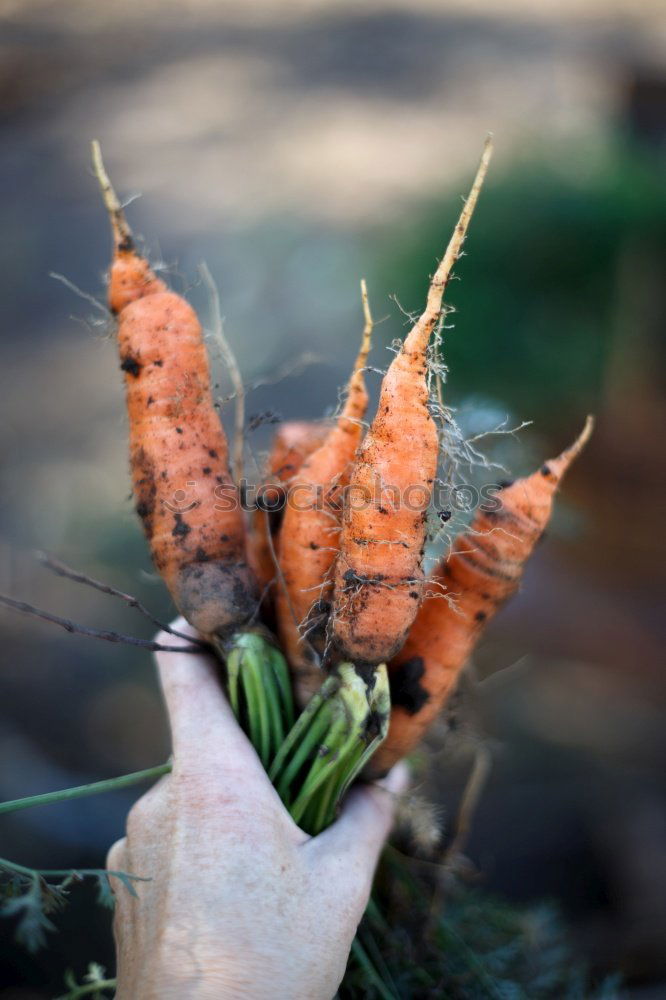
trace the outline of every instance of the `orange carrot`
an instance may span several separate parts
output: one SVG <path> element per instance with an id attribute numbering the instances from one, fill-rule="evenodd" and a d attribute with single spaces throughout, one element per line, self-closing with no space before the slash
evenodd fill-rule
<path id="1" fill-rule="evenodd" d="M 248 621 L 256 609 L 255 585 L 246 562 L 243 517 L 238 495 L 229 473 L 227 441 L 213 404 L 209 366 L 199 321 L 191 306 L 155 275 L 147 260 L 138 252 L 121 207 L 106 174 L 97 142 L 93 144 L 93 163 L 111 219 L 114 243 L 108 294 L 110 308 L 117 317 L 117 338 L 125 381 L 130 437 L 130 461 L 136 506 L 150 545 L 152 558 L 180 611 L 201 633 L 225 637 Z"/>
<path id="2" fill-rule="evenodd" d="M 330 426 L 320 422 L 293 421 L 283 424 L 275 434 L 266 467 L 265 479 L 258 493 L 258 505 L 253 512 L 247 540 L 248 560 L 263 594 L 277 575 L 272 549 L 277 546 L 277 533 L 284 510 L 285 492 L 284 485 L 294 477 L 307 457 L 321 445 L 330 431 Z M 274 536 L 273 546 L 270 536 Z"/>
<path id="3" fill-rule="evenodd" d="M 445 703 L 483 629 L 507 599 L 517 590 L 526 563 L 550 519 L 554 496 L 566 471 L 588 440 L 593 428 L 593 420 L 589 416 L 581 435 L 570 447 L 531 476 L 517 480 L 502 490 L 500 509 L 477 512 L 470 530 L 456 539 L 450 556 L 442 561 L 433 573 L 428 584 L 426 597 L 402 649 L 389 665 L 393 707 L 388 736 L 371 763 L 372 774 L 383 774 L 416 746 Z"/>
<path id="4" fill-rule="evenodd" d="M 453 266 L 458 258 L 492 153 L 491 141 L 487 140 L 474 183 L 444 256 L 430 284 L 425 311 L 413 327 L 383 379 L 377 414 L 364 440 L 351 479 L 344 515 L 335 578 L 334 604 L 330 620 L 331 654 L 358 664 L 376 665 L 391 658 L 403 644 L 419 607 L 423 592 L 422 558 L 426 537 L 426 521 L 437 464 L 438 440 L 436 427 L 428 408 L 429 398 L 426 354 L 430 337 L 440 318 L 443 297 Z"/>
<path id="5" fill-rule="evenodd" d="M 330 424 L 322 421 L 291 421 L 283 424 L 275 433 L 267 465 L 267 471 L 270 477 L 275 477 L 282 483 L 287 483 L 298 472 L 306 458 L 323 443 L 331 430 Z"/>
<path id="6" fill-rule="evenodd" d="M 280 579 L 276 595 L 276 604 L 279 638 L 294 678 L 296 701 L 303 706 L 320 685 L 323 678 L 320 663 L 332 587 L 331 570 L 337 555 L 340 526 L 340 492 L 363 435 L 363 419 L 369 402 L 363 372 L 370 346 L 373 323 L 368 304 L 366 286 L 362 281 L 362 294 L 365 322 L 361 346 L 348 386 L 347 397 L 339 417 L 322 444 L 306 458 L 297 474 L 292 478 L 279 539 Z"/>

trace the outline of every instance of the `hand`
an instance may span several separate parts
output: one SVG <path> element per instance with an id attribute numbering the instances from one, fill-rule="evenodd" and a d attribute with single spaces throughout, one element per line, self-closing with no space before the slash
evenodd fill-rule
<path id="1" fill-rule="evenodd" d="M 263 998 L 274 1000 L 331 1000 L 342 978 L 355 932 L 368 900 L 376 861 L 392 821 L 394 797 L 406 786 L 406 769 L 400 765 L 380 784 L 355 788 L 348 796 L 340 818 L 326 831 L 313 839 L 297 828 L 271 785 L 254 750 L 236 722 L 217 678 L 213 658 L 191 653 L 157 653 L 156 660 L 171 725 L 174 769 L 135 804 L 127 817 L 127 836 L 112 846 L 107 861 L 108 867 L 152 879 L 135 883 L 138 899 L 116 884 L 117 1000 Z M 174 637 L 161 634 L 157 641 L 174 645 Z M 180 620 L 178 629 L 191 630 Z"/>

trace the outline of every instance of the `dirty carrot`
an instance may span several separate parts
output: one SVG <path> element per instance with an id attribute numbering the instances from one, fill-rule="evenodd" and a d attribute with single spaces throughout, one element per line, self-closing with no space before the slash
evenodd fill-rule
<path id="1" fill-rule="evenodd" d="M 268 476 L 276 477 L 281 483 L 287 483 L 298 472 L 306 458 L 323 443 L 331 430 L 330 424 L 320 421 L 291 421 L 283 424 L 275 433 L 267 463 Z"/>
<path id="2" fill-rule="evenodd" d="M 527 561 L 550 520 L 554 496 L 566 471 L 588 441 L 594 422 L 588 417 L 585 427 L 576 441 L 558 457 L 546 463 L 538 471 L 503 488 L 498 500 L 501 505 L 496 509 L 479 510 L 469 530 L 456 539 L 450 556 L 439 564 L 428 583 L 426 596 L 404 646 L 389 665 L 390 680 L 393 705 L 388 737 L 371 763 L 373 775 L 384 773 L 419 743 L 427 729 L 442 709 L 483 629 L 503 604 L 517 589 Z"/>
<path id="3" fill-rule="evenodd" d="M 373 323 L 369 307 L 366 286 L 361 282 L 365 322 L 361 345 L 347 389 L 347 396 L 339 417 L 322 444 L 306 458 L 297 474 L 291 480 L 279 541 L 280 576 L 276 593 L 276 605 L 279 637 L 294 678 L 296 700 L 303 706 L 321 683 L 320 655 L 323 648 L 332 587 L 332 568 L 337 555 L 340 526 L 341 493 L 364 432 L 363 421 L 369 401 L 363 372 L 370 348 Z"/>
<path id="4" fill-rule="evenodd" d="M 284 485 L 298 472 L 306 458 L 321 445 L 330 431 L 330 426 L 321 422 L 291 421 L 283 424 L 275 434 L 266 465 L 263 482 L 258 492 L 257 505 L 252 514 L 247 540 L 248 561 L 255 575 L 262 594 L 275 578 L 276 570 L 273 551 L 277 546 L 277 534 L 284 510 L 285 492 Z"/>
<path id="5" fill-rule="evenodd" d="M 225 637 L 252 617 L 256 607 L 255 584 L 246 561 L 243 517 L 237 491 L 229 473 L 227 440 L 214 407 L 208 361 L 200 322 L 191 306 L 157 277 L 145 257 L 139 252 L 119 202 L 106 174 L 98 144 L 93 142 L 93 163 L 112 225 L 113 258 L 109 276 L 108 302 L 117 320 L 117 339 L 125 382 L 130 438 L 130 461 L 136 507 L 149 542 L 153 560 L 181 613 L 203 634 Z"/>
<path id="6" fill-rule="evenodd" d="M 492 143 L 488 139 L 470 192 L 444 256 L 430 284 L 426 308 L 406 338 L 383 379 L 377 413 L 361 447 L 348 490 L 335 573 L 334 605 L 330 619 L 331 654 L 338 659 L 371 665 L 390 659 L 402 645 L 419 607 L 423 592 L 422 558 L 426 537 L 426 521 L 438 459 L 438 440 L 436 426 L 428 408 L 427 347 L 441 316 L 443 296 L 453 267 L 459 256 L 492 153 Z"/>

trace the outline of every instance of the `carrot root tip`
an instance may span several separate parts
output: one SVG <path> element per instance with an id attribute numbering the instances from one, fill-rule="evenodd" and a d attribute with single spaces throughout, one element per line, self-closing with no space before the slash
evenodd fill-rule
<path id="1" fill-rule="evenodd" d="M 104 165 L 99 141 L 95 139 L 91 143 L 92 166 L 100 187 L 104 203 L 110 218 L 116 252 L 132 252 L 135 248 L 133 235 L 125 216 L 123 208 L 111 183 Z"/>

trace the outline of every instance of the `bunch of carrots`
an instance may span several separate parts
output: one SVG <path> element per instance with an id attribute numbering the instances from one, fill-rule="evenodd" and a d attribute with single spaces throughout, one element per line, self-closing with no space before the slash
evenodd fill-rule
<path id="1" fill-rule="evenodd" d="M 117 337 L 129 413 L 130 461 L 135 502 L 154 561 L 179 610 L 220 658 L 229 701 L 296 822 L 313 835 L 332 822 L 346 789 L 356 777 L 377 778 L 415 748 L 444 705 L 485 626 L 517 587 L 529 556 L 547 525 L 561 478 L 592 432 L 591 418 L 574 444 L 533 474 L 502 487 L 499 509 L 481 509 L 427 579 L 423 567 L 433 489 L 442 456 L 432 378 L 433 338 L 442 320 L 444 295 L 476 205 L 493 151 L 488 139 L 474 182 L 444 255 L 430 283 L 426 305 L 384 374 L 376 414 L 367 425 L 368 394 L 364 380 L 373 324 L 364 282 L 361 289 L 365 320 L 361 344 L 337 419 L 330 423 L 287 423 L 278 430 L 268 457 L 258 507 L 247 520 L 230 466 L 228 444 L 215 407 L 201 324 L 191 306 L 159 278 L 138 249 L 94 143 L 93 159 L 114 232 L 107 301 L 117 321 Z"/>

